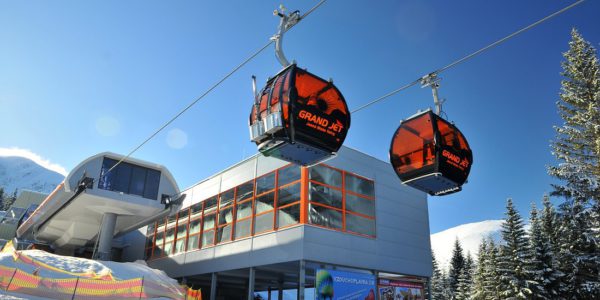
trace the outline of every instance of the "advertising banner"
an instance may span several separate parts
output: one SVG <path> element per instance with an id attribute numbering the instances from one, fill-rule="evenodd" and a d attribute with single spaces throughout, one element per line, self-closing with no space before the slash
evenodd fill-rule
<path id="1" fill-rule="evenodd" d="M 424 287 L 423 283 L 395 280 L 379 278 L 378 284 L 379 300 L 424 300 Z"/>
<path id="2" fill-rule="evenodd" d="M 316 274 L 315 293 L 315 300 L 375 300 L 375 292 L 376 288 L 375 283 L 375 277 L 370 274 L 338 271 L 332 270 L 318 269 Z"/>

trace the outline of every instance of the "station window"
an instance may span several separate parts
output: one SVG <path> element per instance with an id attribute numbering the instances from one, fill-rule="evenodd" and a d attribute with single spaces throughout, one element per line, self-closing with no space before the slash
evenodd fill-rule
<path id="1" fill-rule="evenodd" d="M 301 170 L 298 166 L 290 165 L 289 166 L 278 170 L 277 180 L 278 178 L 277 200 L 276 204 L 277 210 L 277 227 L 281 228 L 300 223 L 300 211 L 301 189 Z"/>
<path id="2" fill-rule="evenodd" d="M 156 228 L 156 222 L 147 226 L 146 236 L 145 253 L 145 259 L 150 259 L 152 256 L 153 248 L 155 244 Z"/>
<path id="3" fill-rule="evenodd" d="M 272 190 L 275 188 L 275 171 L 270 173 L 262 176 L 256 179 L 256 194 L 259 195 Z"/>
<path id="4" fill-rule="evenodd" d="M 300 219 L 300 206 L 298 203 L 297 205 L 293 205 L 281 208 L 278 209 L 278 227 L 281 228 L 299 223 Z"/>
<path id="5" fill-rule="evenodd" d="M 202 210 L 204 202 L 200 202 L 195 204 L 190 207 L 190 221 L 189 225 L 188 234 L 187 251 L 198 249 L 200 246 L 200 240 L 202 220 Z"/>
<path id="6" fill-rule="evenodd" d="M 214 245 L 215 240 L 216 216 L 218 200 L 217 195 L 204 201 L 204 205 L 202 225 L 202 231 L 203 229 L 202 237 L 202 241 L 201 245 L 203 248 Z"/>
<path id="7" fill-rule="evenodd" d="M 235 196 L 235 189 L 232 188 L 220 194 L 219 199 L 218 223 L 217 230 L 216 242 L 221 243 L 231 241 L 232 237 L 233 219 L 233 207 Z"/>
<path id="8" fill-rule="evenodd" d="M 155 170 L 123 162 L 117 165 L 110 173 L 109 170 L 119 162 L 116 160 L 104 157 L 98 187 L 100 189 L 122 192 L 123 193 L 137 195 L 149 199 L 157 200 L 160 181 L 160 171 Z"/>
<path id="9" fill-rule="evenodd" d="M 247 200 L 251 200 L 254 194 L 254 181 L 252 180 L 250 181 L 245 183 L 237 187 L 236 188 L 236 201 L 238 202 L 242 202 Z"/>
<path id="10" fill-rule="evenodd" d="M 301 170 L 298 166 L 294 165 L 290 165 L 288 166 L 283 168 L 279 170 L 278 171 L 278 186 L 283 186 L 290 183 L 300 180 L 301 174 Z"/>
<path id="11" fill-rule="evenodd" d="M 271 172 L 222 192 L 214 196 L 194 204 L 171 217 L 150 227 L 147 234 L 148 242 L 146 249 L 147 255 L 156 258 L 166 255 L 203 248 L 230 241 L 299 224 L 301 220 L 301 201 L 308 201 L 308 223 L 314 225 L 365 236 L 374 237 L 376 233 L 375 226 L 375 202 L 373 181 L 351 173 L 324 165 L 319 165 L 308 168 L 307 177 L 302 177 L 301 168 L 292 164 Z M 307 199 L 303 200 L 302 186 L 307 186 L 306 195 Z"/>
<path id="12" fill-rule="evenodd" d="M 188 230 L 189 212 L 189 207 L 188 209 L 184 209 L 180 211 L 177 215 L 176 239 L 175 246 L 173 253 L 180 253 L 186 251 L 187 237 Z"/>
<path id="13" fill-rule="evenodd" d="M 374 182 L 356 175 L 324 165 L 318 165 L 310 168 L 309 175 L 309 223 L 328 228 L 368 236 L 374 237 L 376 233 L 375 226 L 375 213 Z"/>
<path id="14" fill-rule="evenodd" d="M 191 220 L 189 226 L 189 234 L 187 246 L 187 251 L 189 251 L 194 250 L 199 248 L 200 235 L 201 227 L 201 218 Z"/>
<path id="15" fill-rule="evenodd" d="M 155 243 L 152 252 L 152 257 L 154 258 L 158 258 L 164 256 L 164 238 L 166 219 L 164 219 L 156 223 L 155 239 Z"/>
<path id="16" fill-rule="evenodd" d="M 246 237 L 251 235 L 252 223 L 252 218 L 254 189 L 254 182 L 253 180 L 236 187 L 236 221 L 234 229 L 234 238 L 236 239 Z"/>
<path id="17" fill-rule="evenodd" d="M 370 197 L 370 198 L 374 197 L 374 182 L 354 175 L 352 174 L 346 173 L 345 179 L 346 183 L 345 185 L 347 191 L 364 196 Z"/>
<path id="18" fill-rule="evenodd" d="M 173 254 L 173 246 L 175 238 L 175 234 L 176 230 L 175 225 L 171 227 L 166 229 L 165 233 L 164 244 L 164 252 L 166 256 Z"/>
<path id="19" fill-rule="evenodd" d="M 276 183 L 276 172 L 272 172 L 256 179 L 256 192 L 254 218 L 254 234 L 273 230 L 274 226 L 275 189 Z"/>

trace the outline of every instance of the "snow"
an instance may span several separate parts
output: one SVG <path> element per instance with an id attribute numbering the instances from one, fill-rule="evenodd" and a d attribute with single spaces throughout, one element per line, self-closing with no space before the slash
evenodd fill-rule
<path id="1" fill-rule="evenodd" d="M 52 171 L 58 173 L 64 177 L 67 175 L 66 169 L 58 164 L 51 162 L 47 159 L 42 158 L 41 156 L 29 150 L 25 149 L 18 148 L 12 147 L 14 148 L 0 148 L 0 157 L 5 157 L 9 156 L 22 157 L 27 159 L 44 168 Z"/>
<path id="2" fill-rule="evenodd" d="M 122 280 L 144 277 L 145 282 L 148 280 L 175 286 L 179 286 L 177 281 L 167 276 L 163 271 L 149 268 L 144 261 L 128 262 L 122 263 L 110 261 L 97 261 L 89 259 L 58 255 L 49 253 L 41 250 L 23 250 L 18 253 L 20 253 L 33 259 L 65 272 L 59 272 L 49 269 L 43 267 L 39 269 L 39 275 L 43 277 L 60 278 L 70 278 L 74 276 L 65 273 L 84 273 L 92 271 L 97 275 L 102 275 L 110 273 L 115 279 Z M 22 270 L 30 273 L 34 271 L 37 267 L 33 265 L 27 264 L 19 260 L 15 261 L 11 253 L 0 253 L 0 265 L 7 267 L 17 267 Z"/>
<path id="3" fill-rule="evenodd" d="M 110 269 L 100 262 L 92 260 L 66 256 L 55 255 L 39 250 L 26 250 L 21 252 L 30 257 L 62 270 L 66 270 L 75 273 L 80 273 L 93 272 L 97 274 L 105 274 L 109 273 Z"/>
<path id="4" fill-rule="evenodd" d="M 4 188 L 5 193 L 11 195 L 16 188 L 20 190 L 25 189 L 49 194 L 64 179 L 63 175 L 50 169 L 48 169 L 32 160 L 25 157 L 17 156 L 7 156 L 3 155 L 2 148 L 0 148 L 0 187 Z"/>
<path id="5" fill-rule="evenodd" d="M 5 300 L 44 300 L 49 299 L 51 298 L 46 298 L 38 297 L 30 295 L 26 295 L 18 293 L 8 292 L 0 290 L 0 299 Z"/>
<path id="6" fill-rule="evenodd" d="M 487 220 L 481 222 L 471 223 L 460 225 L 431 235 L 431 246 L 439 266 L 441 270 L 447 270 L 451 258 L 455 240 L 458 238 L 462 246 L 464 255 L 470 253 L 475 260 L 478 253 L 478 249 L 482 239 L 490 237 L 496 242 L 501 240 L 501 224 L 505 221 L 501 220 Z"/>
<path id="7" fill-rule="evenodd" d="M 0 265 L 4 267 L 17 268 L 30 274 L 36 271 L 39 276 L 47 278 L 54 278 L 58 279 L 63 278 L 88 277 L 94 275 L 99 276 L 111 274 L 115 280 L 124 280 L 144 277 L 144 285 L 153 283 L 157 286 L 161 286 L 166 290 L 180 290 L 180 285 L 176 280 L 169 277 L 162 271 L 148 267 L 144 261 L 129 262 L 123 263 L 108 261 L 97 261 L 88 259 L 57 255 L 39 250 L 23 250 L 17 252 L 23 256 L 28 257 L 34 260 L 34 264 L 26 263 L 21 259 L 15 260 L 11 251 L 0 253 Z M 6 294 L 1 294 L 0 299 L 21 299 L 19 294 L 3 292 Z M 32 299 L 29 295 L 25 295 L 25 299 Z M 15 298 L 5 298 L 10 296 Z"/>

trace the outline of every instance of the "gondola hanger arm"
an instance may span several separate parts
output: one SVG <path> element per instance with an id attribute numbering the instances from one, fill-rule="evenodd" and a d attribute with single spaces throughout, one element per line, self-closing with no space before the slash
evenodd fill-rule
<path id="1" fill-rule="evenodd" d="M 439 99 L 438 90 L 440 86 L 441 77 L 440 79 L 437 75 L 437 72 L 433 72 L 422 77 L 420 81 L 421 81 L 422 87 L 425 87 L 430 86 L 432 89 L 432 93 L 434 101 L 436 112 L 437 115 L 441 115 L 443 111 L 442 109 L 442 105 L 444 102 L 443 98 L 442 100 Z"/>
<path id="2" fill-rule="evenodd" d="M 298 23 L 301 19 L 301 17 L 298 10 L 295 11 L 289 14 L 286 14 L 286 8 L 280 5 L 279 9 L 274 10 L 273 14 L 280 17 L 280 21 L 277 33 L 271 37 L 271 40 L 275 41 L 275 53 L 277 58 L 280 63 L 284 68 L 290 65 L 290 63 L 284 55 L 282 45 L 283 41 L 283 37 L 286 31 Z"/>

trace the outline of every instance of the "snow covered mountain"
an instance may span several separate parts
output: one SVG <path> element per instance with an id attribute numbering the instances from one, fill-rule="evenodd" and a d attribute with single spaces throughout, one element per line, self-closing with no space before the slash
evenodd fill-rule
<path id="1" fill-rule="evenodd" d="M 481 239 L 490 237 L 496 241 L 499 241 L 501 237 L 500 231 L 503 220 L 487 220 L 481 222 L 471 223 L 460 225 L 431 235 L 431 246 L 441 270 L 447 270 L 448 265 L 451 258 L 455 240 L 458 238 L 463 248 L 464 254 L 470 253 L 475 260 Z"/>
<path id="2" fill-rule="evenodd" d="M 4 188 L 5 193 L 12 194 L 15 189 L 25 189 L 45 193 L 49 193 L 64 179 L 64 175 L 46 168 L 32 160 L 25 157 L 17 156 L 0 156 L 0 187 Z"/>

